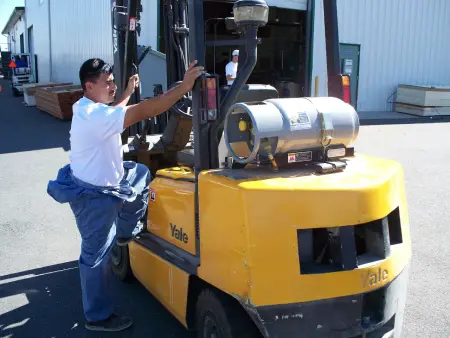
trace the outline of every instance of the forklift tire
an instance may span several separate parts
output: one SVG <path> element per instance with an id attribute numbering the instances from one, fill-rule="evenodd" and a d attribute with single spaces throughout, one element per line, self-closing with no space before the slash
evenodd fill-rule
<path id="1" fill-rule="evenodd" d="M 114 245 L 110 252 L 110 256 L 111 268 L 115 276 L 121 281 L 130 281 L 133 277 L 130 264 L 128 246 L 120 246 Z"/>
<path id="2" fill-rule="evenodd" d="M 249 316 L 241 306 L 233 299 L 226 295 L 222 295 L 211 289 L 207 288 L 202 291 L 198 298 L 196 306 L 196 329 L 198 338 L 262 338 L 262 336 Z"/>

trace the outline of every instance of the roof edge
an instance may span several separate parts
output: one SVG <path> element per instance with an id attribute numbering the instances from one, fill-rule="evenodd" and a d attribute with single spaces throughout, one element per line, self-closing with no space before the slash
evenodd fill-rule
<path id="1" fill-rule="evenodd" d="M 15 25 L 20 18 L 25 12 L 25 7 L 23 6 L 19 6 L 14 8 L 5 26 L 2 31 L 2 34 L 9 34 L 9 33 L 14 25 Z"/>

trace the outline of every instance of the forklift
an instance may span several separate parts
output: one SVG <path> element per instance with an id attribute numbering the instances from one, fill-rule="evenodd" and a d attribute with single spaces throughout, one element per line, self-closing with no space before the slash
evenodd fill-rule
<path id="1" fill-rule="evenodd" d="M 359 118 L 353 107 L 344 100 L 344 84 L 349 81 L 339 70 L 339 45 L 336 0 L 324 0 L 329 97 L 306 97 L 280 98 L 276 89 L 270 85 L 246 83 L 257 61 L 258 31 L 267 23 L 269 8 L 264 0 L 228 1 L 233 4 L 233 17 L 222 18 L 230 30 L 237 32 L 240 52 L 238 74 L 231 87 L 220 88 L 218 74 L 207 73 L 198 79 L 192 91 L 160 118 L 135 125 L 124 133 L 125 158 L 146 164 L 153 174 L 149 187 L 148 211 L 141 230 L 127 247 L 113 247 L 111 254 L 112 269 L 119 280 L 136 278 L 179 322 L 202 338 L 303 337 L 313 338 L 336 337 L 401 337 L 411 258 L 411 242 L 402 166 L 397 162 L 356 153 L 353 145 L 359 133 Z M 180 82 L 190 60 L 198 60 L 199 65 L 205 65 L 205 21 L 203 0 L 163 0 L 168 88 Z M 113 0 L 113 15 L 116 55 L 114 73 L 119 80 L 118 87 L 124 89 L 129 76 L 138 71 L 144 54 L 137 55 L 137 38 L 141 6 L 139 0 Z M 161 94 L 161 86 L 155 86 L 155 95 Z M 132 103 L 140 100 L 138 90 Z"/>
<path id="2" fill-rule="evenodd" d="M 17 54 L 11 54 L 11 60 L 9 64 L 11 71 L 11 84 L 13 96 L 19 96 L 23 95 L 24 90 L 23 85 L 30 84 L 35 82 L 35 77 L 33 73 L 32 65 L 31 60 L 31 55 L 26 53 L 19 53 Z"/>

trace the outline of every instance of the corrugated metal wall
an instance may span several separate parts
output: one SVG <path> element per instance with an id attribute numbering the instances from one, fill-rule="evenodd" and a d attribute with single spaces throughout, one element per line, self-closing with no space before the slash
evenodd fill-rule
<path id="1" fill-rule="evenodd" d="M 425 1 L 421 0 L 338 0 L 338 9 L 341 43 L 361 44 L 361 53 L 358 94 L 358 110 L 363 111 L 392 109 L 388 99 L 399 83 L 422 84 L 450 84 L 450 63 L 446 61 L 446 56 L 450 54 L 450 41 L 447 37 L 450 31 L 450 0 Z M 89 57 L 100 57 L 112 63 L 111 0 L 77 0 L 67 1 L 51 0 L 51 8 L 52 80 L 79 82 L 78 75 L 79 65 Z M 27 0 L 28 26 L 33 25 L 34 29 L 35 49 L 39 57 L 40 80 L 45 82 L 50 64 L 48 49 L 48 18 L 45 11 L 47 0 L 41 5 L 36 1 Z M 314 77 L 319 76 L 319 95 L 327 95 L 325 43 L 324 34 L 323 0 L 315 0 L 315 6 L 312 91 L 314 94 Z M 138 44 L 157 47 L 157 28 L 158 8 L 156 0 L 142 0 L 144 11 L 142 15 L 142 33 Z M 283 0 L 301 6 L 306 0 Z"/>
<path id="2" fill-rule="evenodd" d="M 266 0 L 266 2 L 269 6 L 273 6 L 283 8 L 295 9 L 300 10 L 306 10 L 307 8 L 307 4 L 308 0 Z"/>
<path id="3" fill-rule="evenodd" d="M 111 9 L 110 0 L 75 0 L 69 1 L 51 0 L 51 32 L 52 54 L 52 81 L 71 81 L 74 83 L 79 83 L 79 78 L 78 74 L 80 66 L 85 60 L 93 57 L 97 57 L 101 58 L 107 62 L 113 62 L 112 44 Z"/>
<path id="4" fill-rule="evenodd" d="M 313 34 L 314 32 L 313 46 L 312 67 L 311 92 L 312 96 L 316 92 L 315 79 L 317 76 L 319 80 L 318 91 L 319 96 L 327 96 L 327 76 L 326 65 L 325 42 L 324 17 L 323 6 L 323 0 L 313 0 L 314 4 L 314 19 Z"/>
<path id="5" fill-rule="evenodd" d="M 10 34 L 10 42 L 11 42 L 10 46 L 12 53 L 19 53 L 21 52 L 20 35 L 24 33 L 24 51 L 27 52 L 27 48 L 25 36 L 24 31 L 25 33 L 25 23 L 24 16 L 22 16 L 16 23 L 12 29 L 11 33 Z"/>
<path id="6" fill-rule="evenodd" d="M 25 4 L 26 6 L 27 27 L 33 26 L 33 34 L 34 52 L 37 56 L 38 60 L 38 72 L 39 82 L 50 82 L 50 54 L 49 31 L 49 20 L 48 22 L 49 14 L 49 0 L 44 0 L 41 5 L 40 1 L 26 0 Z"/>
<path id="7" fill-rule="evenodd" d="M 111 14 L 111 0 L 77 0 L 67 1 L 51 0 L 51 7 L 52 74 L 52 81 L 71 81 L 79 84 L 78 70 L 84 60 L 94 57 L 98 57 L 108 62 L 113 62 Z M 139 45 L 149 45 L 157 49 L 157 34 L 158 8 L 156 0 L 142 0 L 143 11 L 141 19 L 142 30 L 138 40 Z"/>
<path id="8" fill-rule="evenodd" d="M 157 46 L 158 38 L 158 24 L 159 20 L 158 1 L 160 0 L 141 0 L 143 11 L 141 14 L 141 33 L 138 38 L 138 42 L 140 45 L 151 46 L 153 50 L 158 50 Z"/>
<path id="9" fill-rule="evenodd" d="M 392 109 L 392 105 L 388 103 L 388 98 L 395 92 L 397 85 L 401 83 L 416 84 L 450 84 L 450 64 L 446 59 L 450 53 L 450 41 L 448 37 L 450 30 L 450 0 L 434 0 L 430 1 L 418 0 L 338 0 L 339 30 L 341 43 L 360 44 L 361 48 L 358 96 L 358 111 L 383 111 Z M 320 91 L 323 96 L 326 86 L 324 75 L 326 75 L 326 66 L 324 54 L 325 46 L 323 39 L 323 11 L 321 1 L 316 1 L 315 46 L 314 75 L 319 75 L 322 81 Z"/>

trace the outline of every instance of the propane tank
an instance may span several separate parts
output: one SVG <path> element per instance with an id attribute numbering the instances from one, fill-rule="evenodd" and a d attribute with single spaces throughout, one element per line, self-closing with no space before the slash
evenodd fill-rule
<path id="1" fill-rule="evenodd" d="M 224 128 L 225 143 L 234 160 L 240 163 L 249 163 L 255 160 L 258 154 L 269 160 L 275 156 L 295 151 L 318 149 L 324 149 L 328 147 L 340 145 L 346 147 L 355 141 L 359 132 L 359 119 L 357 113 L 352 106 L 339 99 L 331 97 L 319 97 L 317 98 L 291 98 L 269 99 L 262 102 L 238 103 L 233 105 L 226 116 Z"/>

